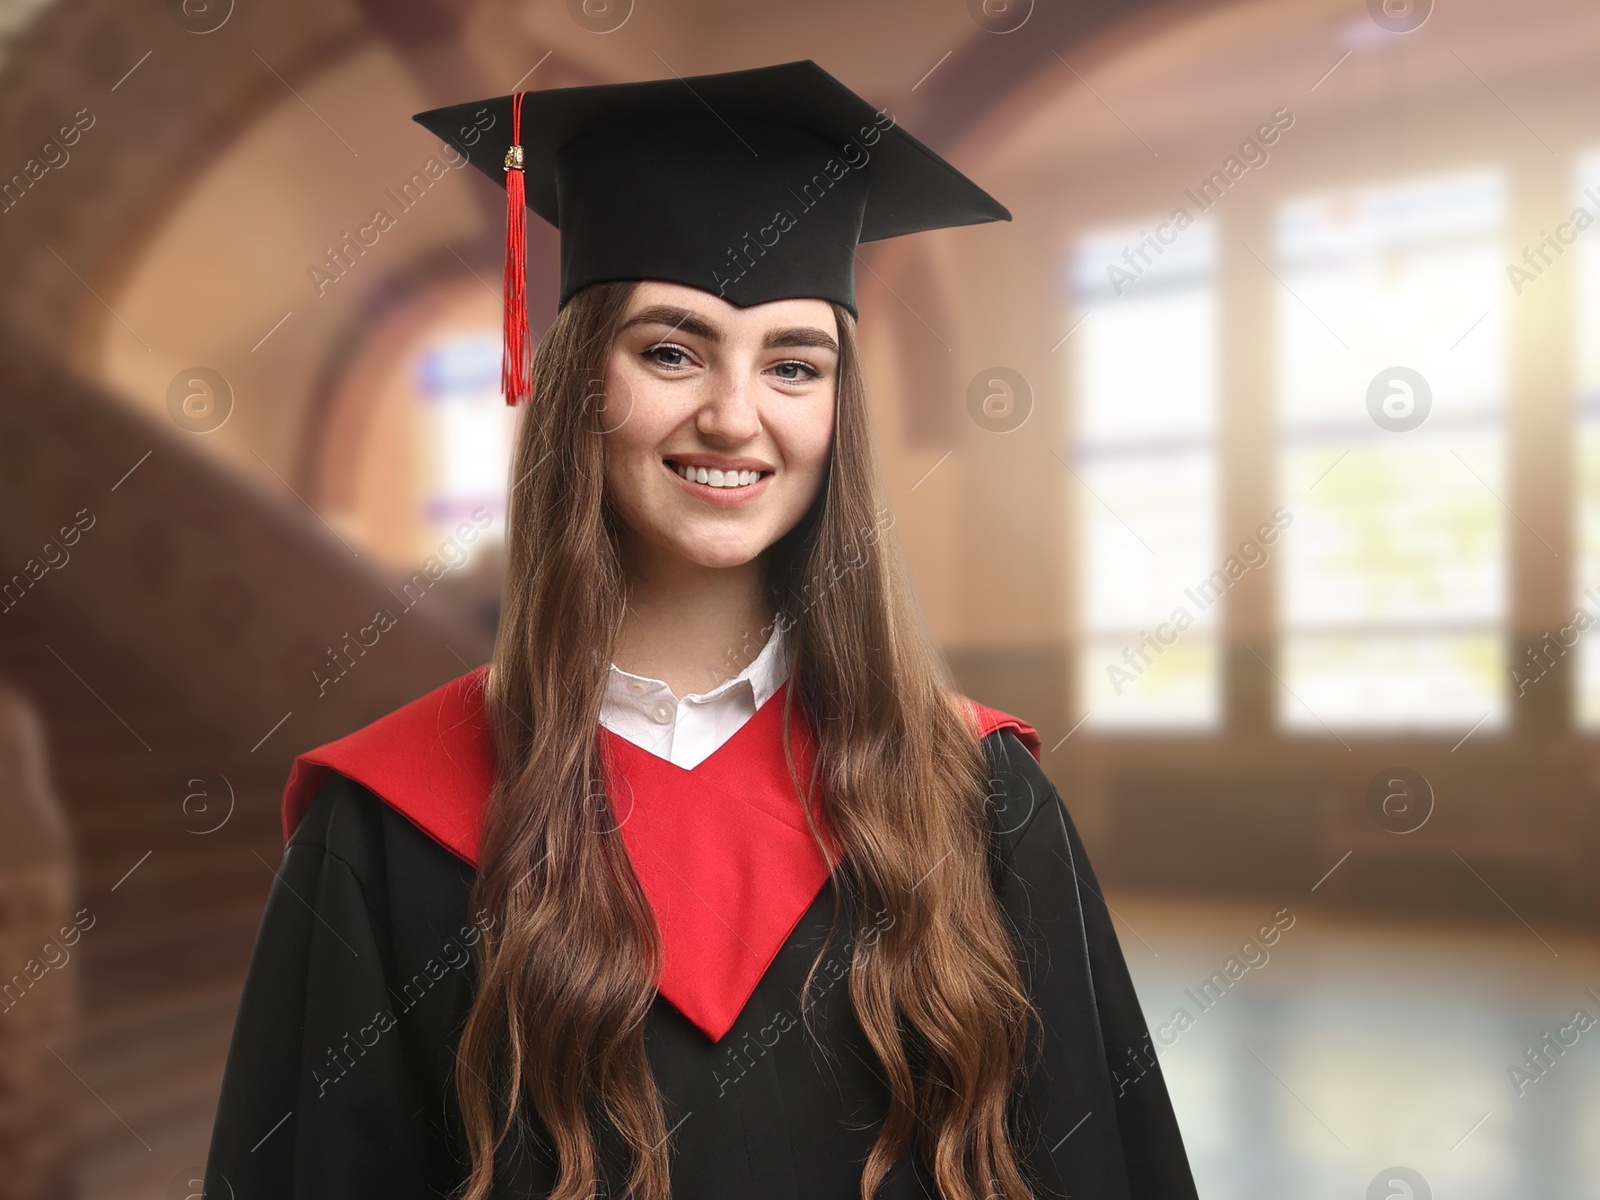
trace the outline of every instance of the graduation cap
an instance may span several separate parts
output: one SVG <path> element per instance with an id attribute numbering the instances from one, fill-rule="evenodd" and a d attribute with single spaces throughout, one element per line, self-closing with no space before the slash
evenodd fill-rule
<path id="1" fill-rule="evenodd" d="M 1012 219 L 1008 210 L 955 168 L 809 59 L 760 68 L 699 76 L 523 92 L 430 110 L 412 117 L 507 189 L 503 390 L 512 405 L 530 391 L 532 350 L 527 328 L 525 246 L 527 208 L 560 229 L 560 308 L 589 283 L 656 278 L 700 288 L 742 307 L 788 298 L 811 297 L 837 302 L 857 316 L 854 285 L 855 245 L 930 229 Z"/>

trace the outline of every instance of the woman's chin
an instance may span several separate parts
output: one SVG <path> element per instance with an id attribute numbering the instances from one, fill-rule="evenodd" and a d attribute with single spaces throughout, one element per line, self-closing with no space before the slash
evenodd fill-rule
<path id="1" fill-rule="evenodd" d="M 671 543 L 672 549 L 682 558 L 699 566 L 711 569 L 725 569 L 743 566 L 759 556 L 768 544 L 768 540 L 732 539 L 722 532 L 699 539 L 674 538 Z"/>

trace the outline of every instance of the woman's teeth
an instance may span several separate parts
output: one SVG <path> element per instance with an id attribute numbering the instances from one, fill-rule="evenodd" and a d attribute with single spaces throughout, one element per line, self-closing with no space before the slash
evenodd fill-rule
<path id="1" fill-rule="evenodd" d="M 687 466 L 669 462 L 668 465 L 686 480 L 716 487 L 736 488 L 749 485 L 762 478 L 762 473 L 758 471 L 745 470 L 725 472 L 719 469 Z"/>

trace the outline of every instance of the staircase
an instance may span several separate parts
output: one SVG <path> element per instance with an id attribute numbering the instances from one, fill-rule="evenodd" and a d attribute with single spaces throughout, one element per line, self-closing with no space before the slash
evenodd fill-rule
<path id="1" fill-rule="evenodd" d="M 47 988 L 79 988 L 83 1024 L 73 1045 L 51 1045 L 79 1081 L 79 1196 L 86 1200 L 190 1195 L 177 1181 L 199 1176 L 243 973 L 283 845 L 278 802 L 293 754 L 354 729 L 488 658 L 491 634 L 440 586 L 405 616 L 323 697 L 311 674 L 346 631 L 368 623 L 394 580 L 357 558 L 303 513 L 227 474 L 180 439 L 0 332 L 0 672 L 0 677 L 28 696 L 45 720 L 54 783 L 73 832 L 81 908 L 94 915 L 69 968 L 40 982 L 32 1001 L 61 1002 Z M 42 575 L 46 545 L 79 515 L 80 532 Z"/>

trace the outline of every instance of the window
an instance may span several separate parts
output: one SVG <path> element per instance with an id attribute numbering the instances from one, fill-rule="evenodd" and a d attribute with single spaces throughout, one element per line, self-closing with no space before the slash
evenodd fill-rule
<path id="1" fill-rule="evenodd" d="M 1194 590 L 1216 569 L 1217 310 L 1214 226 L 1203 220 L 1180 229 L 1157 218 L 1143 225 L 1095 232 L 1082 238 L 1070 260 L 1070 289 L 1082 311 L 1072 338 L 1076 429 L 1070 465 L 1080 564 L 1078 696 L 1091 728 L 1212 728 L 1220 715 L 1216 595 Z"/>
<path id="2" fill-rule="evenodd" d="M 449 333 L 426 345 L 417 358 L 414 390 L 421 404 L 418 426 L 422 533 L 429 550 L 481 507 L 493 518 L 484 536 L 497 539 L 503 532 L 516 410 L 505 404 L 501 391 L 502 343 L 499 331 Z"/>
<path id="3" fill-rule="evenodd" d="M 1279 501 L 1293 515 L 1280 552 L 1280 724 L 1290 730 L 1501 727 L 1507 714 L 1503 399 L 1506 375 L 1503 178 L 1498 171 L 1475 172 L 1304 198 L 1284 205 L 1276 224 L 1279 437 Z"/>
<path id="4" fill-rule="evenodd" d="M 1589 223 L 1578 228 L 1576 254 L 1576 477 L 1578 558 L 1575 605 L 1587 611 L 1592 619 L 1600 620 L 1600 527 L 1600 243 L 1600 232 L 1589 228 L 1600 216 L 1600 152 L 1582 158 L 1577 171 L 1575 206 L 1586 214 Z M 1585 632 L 1578 648 L 1577 693 L 1575 699 L 1575 720 L 1581 728 L 1592 730 L 1600 727 L 1600 632 Z M 1521 668 L 1529 678 L 1538 676 L 1538 665 Z M 1550 632 L 1569 641 L 1579 631 L 1569 630 L 1563 634 Z"/>

